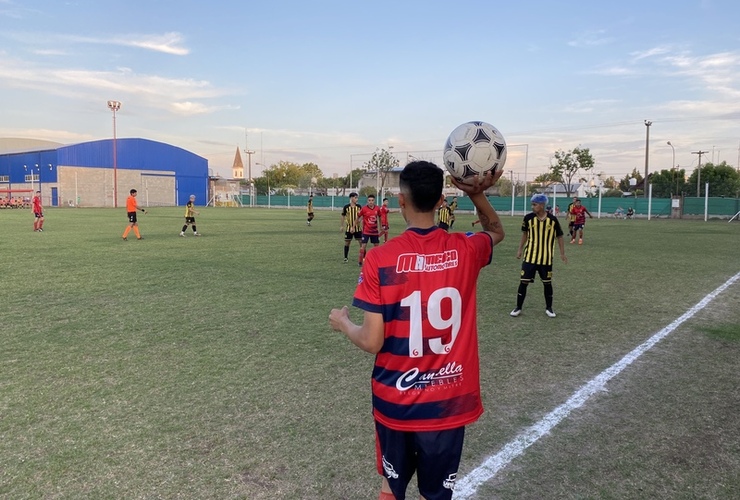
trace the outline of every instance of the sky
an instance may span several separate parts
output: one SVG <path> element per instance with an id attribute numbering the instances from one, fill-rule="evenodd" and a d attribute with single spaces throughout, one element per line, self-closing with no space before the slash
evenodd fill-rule
<path id="1" fill-rule="evenodd" d="M 431 0 L 314 1 L 72 0 L 0 0 L 0 138 L 33 138 L 71 144 L 113 137 L 113 119 L 107 100 L 123 102 L 116 116 L 117 138 L 145 138 L 172 144 L 206 158 L 213 173 L 229 177 L 236 151 L 251 150 L 252 177 L 280 161 L 318 164 L 325 176 L 344 175 L 363 164 L 377 148 L 390 149 L 403 165 L 410 157 L 440 162 L 445 138 L 459 124 L 473 120 L 489 121 L 503 133 L 509 148 L 505 170 L 515 179 L 528 181 L 547 171 L 554 151 L 588 147 L 597 163 L 593 172 L 621 179 L 636 169 L 644 173 L 649 130 L 648 170 L 669 169 L 675 164 L 691 173 L 701 157 L 703 163 L 725 161 L 736 168 L 740 157 L 740 3 L 735 0 L 633 1 L 509 1 L 473 0 L 458 2 Z"/>

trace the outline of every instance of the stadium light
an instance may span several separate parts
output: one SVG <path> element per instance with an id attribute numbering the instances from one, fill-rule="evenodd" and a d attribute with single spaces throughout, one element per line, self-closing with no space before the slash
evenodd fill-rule
<path id="1" fill-rule="evenodd" d="M 108 108 L 112 111 L 113 115 L 113 164 L 114 180 L 113 184 L 114 192 L 114 207 L 117 208 L 117 147 L 116 124 L 116 112 L 121 109 L 122 104 L 120 101 L 112 100 L 108 100 L 107 103 Z"/>
<path id="2" fill-rule="evenodd" d="M 644 123 L 646 127 L 646 136 L 645 159 L 645 167 L 644 188 L 643 193 L 644 191 L 644 197 L 648 197 L 648 177 L 649 155 L 649 140 L 650 126 L 652 125 L 652 121 L 644 120 Z"/>

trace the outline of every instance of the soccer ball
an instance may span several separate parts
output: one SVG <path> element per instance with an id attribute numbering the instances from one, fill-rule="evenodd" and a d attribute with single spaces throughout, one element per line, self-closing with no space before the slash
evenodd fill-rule
<path id="1" fill-rule="evenodd" d="M 443 154 L 443 161 L 450 174 L 457 180 L 467 184 L 471 184 L 475 175 L 483 176 L 487 171 L 494 172 L 505 165 L 507 153 L 506 143 L 504 137 L 494 126 L 482 121 L 472 121 L 463 124 L 454 129 L 446 141 Z"/>

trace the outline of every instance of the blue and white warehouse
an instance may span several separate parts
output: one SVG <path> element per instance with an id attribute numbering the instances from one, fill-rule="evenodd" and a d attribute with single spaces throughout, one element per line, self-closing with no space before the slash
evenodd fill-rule
<path id="1" fill-rule="evenodd" d="M 204 158 L 178 147 L 141 138 L 118 138 L 68 145 L 25 139 L 0 139 L 0 197 L 25 197 L 40 189 L 46 206 L 123 207 L 131 189 L 137 189 L 139 204 L 145 206 L 167 206 L 184 205 L 193 193 L 202 204 L 208 200 L 208 161 Z"/>

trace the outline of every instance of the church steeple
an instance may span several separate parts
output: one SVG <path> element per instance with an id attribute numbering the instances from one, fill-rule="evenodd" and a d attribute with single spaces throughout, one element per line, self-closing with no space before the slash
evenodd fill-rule
<path id="1" fill-rule="evenodd" d="M 235 156 L 232 168 L 232 177 L 235 179 L 244 179 L 244 166 L 242 160 L 241 154 L 239 149 L 237 146 Z"/>

